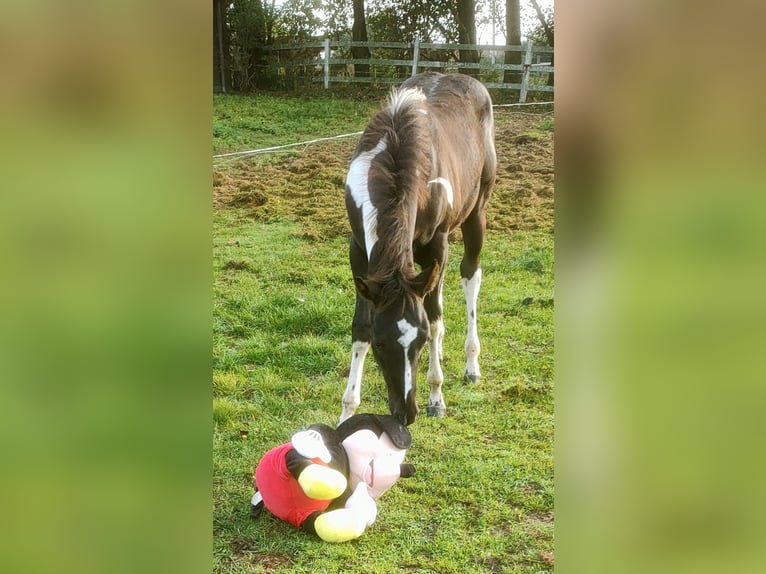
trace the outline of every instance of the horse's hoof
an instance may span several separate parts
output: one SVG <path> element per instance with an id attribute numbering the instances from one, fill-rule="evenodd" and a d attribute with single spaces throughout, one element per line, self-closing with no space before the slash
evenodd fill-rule
<path id="1" fill-rule="evenodd" d="M 446 413 L 446 407 L 442 406 L 427 406 L 426 413 L 428 417 L 444 417 Z"/>
<path id="2" fill-rule="evenodd" d="M 477 383 L 479 382 L 480 376 L 466 373 L 464 375 L 464 381 L 467 382 L 473 383 Z"/>

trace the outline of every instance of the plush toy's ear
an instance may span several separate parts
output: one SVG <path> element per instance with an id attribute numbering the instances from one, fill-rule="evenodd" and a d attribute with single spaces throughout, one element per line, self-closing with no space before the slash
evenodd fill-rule
<path id="1" fill-rule="evenodd" d="M 372 415 L 377 419 L 380 426 L 389 436 L 393 444 L 398 448 L 406 450 L 410 448 L 412 440 L 411 434 L 407 427 L 403 426 L 396 417 L 389 415 Z"/>
<path id="2" fill-rule="evenodd" d="M 341 441 L 343 440 L 358 430 L 367 429 L 374 431 L 379 436 L 384 432 L 389 435 L 393 444 L 398 448 L 406 450 L 410 448 L 412 439 L 410 431 L 404 426 L 394 417 L 390 415 L 379 415 L 366 413 L 364 414 L 357 414 L 347 419 L 335 429 Z"/>

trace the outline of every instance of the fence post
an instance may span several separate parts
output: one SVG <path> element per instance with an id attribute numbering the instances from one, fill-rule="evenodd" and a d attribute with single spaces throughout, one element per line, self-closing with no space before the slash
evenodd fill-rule
<path id="1" fill-rule="evenodd" d="M 324 89 L 329 89 L 329 71 L 330 51 L 329 38 L 325 38 L 324 41 Z"/>
<path id="2" fill-rule="evenodd" d="M 532 54 L 532 49 L 533 43 L 528 40 L 527 43 L 524 61 L 522 83 L 519 98 L 519 103 L 524 103 L 526 100 L 528 86 L 531 66 Z"/>
<path id="3" fill-rule="evenodd" d="M 418 36 L 415 36 L 413 44 L 413 58 L 412 71 L 411 76 L 417 75 L 417 72 L 419 60 L 419 50 L 420 40 Z"/>

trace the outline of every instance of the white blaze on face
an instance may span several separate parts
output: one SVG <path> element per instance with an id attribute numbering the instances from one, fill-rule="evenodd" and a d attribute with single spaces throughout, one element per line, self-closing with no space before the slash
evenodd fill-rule
<path id="1" fill-rule="evenodd" d="M 347 176 L 346 183 L 350 191 L 351 196 L 357 208 L 361 210 L 365 235 L 365 243 L 367 254 L 369 260 L 373 247 L 377 240 L 377 210 L 372 203 L 369 193 L 368 184 L 369 171 L 371 163 L 376 156 L 387 148 L 386 138 L 382 138 L 374 148 L 366 152 L 362 152 L 351 162 Z"/>
<path id="2" fill-rule="evenodd" d="M 453 206 L 453 189 L 450 183 L 447 179 L 442 177 L 439 177 L 435 179 L 428 182 L 428 185 L 440 184 L 441 185 L 446 198 L 448 202 L 451 207 Z"/>
<path id="3" fill-rule="evenodd" d="M 404 354 L 404 394 L 406 400 L 412 389 L 412 372 L 408 357 L 409 348 L 411 344 L 417 336 L 417 327 L 408 322 L 405 318 L 396 322 L 401 334 L 397 341 L 402 346 Z"/>

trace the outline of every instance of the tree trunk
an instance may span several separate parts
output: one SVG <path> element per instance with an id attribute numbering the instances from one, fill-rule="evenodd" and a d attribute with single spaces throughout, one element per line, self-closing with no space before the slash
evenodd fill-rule
<path id="1" fill-rule="evenodd" d="M 538 2 L 535 0 L 531 0 L 539 21 L 544 31 L 547 41 L 549 47 L 554 47 L 554 33 L 548 24 L 542 11 L 539 6 Z M 548 75 L 547 86 L 554 86 L 554 73 L 550 72 Z M 554 63 L 554 54 L 550 54 L 552 67 Z"/>
<path id="2" fill-rule="evenodd" d="M 353 14 L 352 41 L 357 42 L 367 42 L 368 40 L 365 15 L 364 0 L 353 0 Z M 355 59 L 369 59 L 371 55 L 369 48 L 365 46 L 355 46 L 351 48 L 352 57 Z M 354 64 L 354 75 L 357 77 L 369 77 L 369 64 Z"/>
<path id="3" fill-rule="evenodd" d="M 506 0 L 506 46 L 521 46 L 521 33 L 519 0 Z M 520 65 L 522 62 L 522 51 L 506 51 L 505 56 L 504 63 Z M 504 75 L 504 83 L 521 83 L 522 79 L 522 71 L 505 70 Z M 518 99 L 519 90 L 514 90 L 511 93 Z"/>
<path id="4" fill-rule="evenodd" d="M 224 45 L 228 46 L 225 40 L 225 35 L 228 28 L 225 23 L 225 16 L 222 0 L 213 0 L 213 89 L 214 93 L 226 92 L 229 85 L 227 78 L 227 59 L 225 55 Z"/>
<path id="5" fill-rule="evenodd" d="M 475 9 L 475 4 L 473 1 L 461 0 L 457 0 L 457 7 L 456 20 L 458 27 L 458 42 L 461 44 L 467 44 L 476 45 Z M 479 54 L 477 50 L 473 49 L 461 49 L 459 57 L 461 62 L 475 63 L 479 63 Z M 466 74 L 476 77 L 479 75 L 479 68 L 471 68 L 460 71 Z"/>
<path id="6" fill-rule="evenodd" d="M 554 72 L 549 72 L 547 82 L 546 81 L 547 86 L 554 86 Z M 554 66 L 554 55 L 552 52 L 550 55 L 550 60 L 551 66 Z"/>

